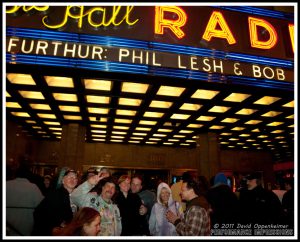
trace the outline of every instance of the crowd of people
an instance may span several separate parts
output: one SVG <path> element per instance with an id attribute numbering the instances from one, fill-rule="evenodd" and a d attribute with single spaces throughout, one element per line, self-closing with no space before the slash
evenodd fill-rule
<path id="1" fill-rule="evenodd" d="M 102 167 L 100 171 L 91 169 L 79 178 L 78 172 L 68 167 L 62 168 L 55 180 L 48 176 L 44 177 L 43 186 L 38 187 L 27 165 L 20 165 L 13 179 L 7 180 L 6 185 L 6 235 L 25 236 L 210 236 L 216 225 L 229 224 L 232 228 L 238 224 L 250 226 L 256 224 L 265 225 L 274 224 L 286 225 L 292 230 L 294 226 L 294 200 L 293 183 L 290 179 L 286 181 L 286 192 L 281 201 L 273 192 L 263 188 L 261 173 L 254 172 L 244 177 L 246 186 L 240 188 L 237 193 L 233 192 L 224 173 L 217 173 L 210 184 L 204 176 L 197 177 L 189 172 L 184 172 L 180 180 L 171 185 L 162 180 L 155 188 L 155 193 L 145 186 L 143 176 L 135 173 L 132 177 L 127 174 L 115 177 L 108 168 Z"/>

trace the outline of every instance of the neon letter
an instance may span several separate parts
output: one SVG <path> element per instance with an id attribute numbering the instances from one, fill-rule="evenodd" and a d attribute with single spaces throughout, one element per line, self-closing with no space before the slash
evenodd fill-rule
<path id="1" fill-rule="evenodd" d="M 161 34 L 161 36 L 164 32 L 164 28 L 169 28 L 179 39 L 184 38 L 185 34 L 181 29 L 182 26 L 184 26 L 187 20 L 187 16 L 183 9 L 179 7 L 173 6 L 156 6 L 155 9 L 155 31 L 154 29 L 155 34 Z M 165 12 L 169 12 L 174 13 L 178 16 L 178 19 L 176 20 L 164 19 L 164 14 Z"/>
<path id="2" fill-rule="evenodd" d="M 274 28 L 270 23 L 265 20 L 251 17 L 249 17 L 248 20 L 249 24 L 250 42 L 252 47 L 262 49 L 270 49 L 277 44 L 277 33 Z M 268 41 L 261 41 L 258 39 L 257 30 L 257 26 L 258 26 L 262 27 L 268 31 L 270 36 Z"/>
<path id="3" fill-rule="evenodd" d="M 215 11 L 214 10 L 210 18 L 202 38 L 208 41 L 210 41 L 212 37 L 223 38 L 225 38 L 230 45 L 236 43 L 236 41 L 227 24 L 221 12 Z M 221 30 L 217 30 L 216 27 L 218 23 L 221 28 Z"/>
<path id="4" fill-rule="evenodd" d="M 293 24 L 289 24 L 288 27 L 289 27 L 289 31 L 292 47 L 294 53 L 294 25 Z"/>

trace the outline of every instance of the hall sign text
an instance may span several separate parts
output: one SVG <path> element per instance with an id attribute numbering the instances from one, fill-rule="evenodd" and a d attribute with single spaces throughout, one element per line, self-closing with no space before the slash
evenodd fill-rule
<path id="1" fill-rule="evenodd" d="M 146 7 L 138 6 L 64 6 L 13 6 L 6 9 L 7 21 L 7 26 L 18 27 L 30 27 L 26 18 L 33 18 L 37 21 L 31 21 L 32 28 L 45 28 L 50 30 L 69 31 L 83 33 L 97 33 L 101 35 L 108 35 L 151 41 L 163 42 L 173 44 L 185 44 L 199 47 L 245 53 L 249 53 L 278 58 L 293 57 L 294 47 L 294 24 L 284 20 L 275 19 L 231 11 L 222 10 L 211 7 L 207 7 L 191 6 L 187 7 L 173 6 L 150 6 Z"/>
<path id="2" fill-rule="evenodd" d="M 6 38 L 6 52 L 13 54 L 19 54 L 36 55 L 83 59 L 126 63 L 140 65 L 146 65 L 164 68 L 172 68 L 211 73 L 216 73 L 224 75 L 246 76 L 256 78 L 260 78 L 273 80 L 293 82 L 293 71 L 284 68 L 239 62 L 222 59 L 212 58 L 204 56 L 177 54 L 172 53 L 139 49 L 129 48 L 115 47 L 67 42 L 32 39 L 15 37 L 11 36 Z"/>

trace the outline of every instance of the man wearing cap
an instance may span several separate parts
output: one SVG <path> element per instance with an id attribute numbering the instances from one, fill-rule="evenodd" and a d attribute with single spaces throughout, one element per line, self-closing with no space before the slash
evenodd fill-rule
<path id="1" fill-rule="evenodd" d="M 76 186 L 78 182 L 77 171 L 70 169 L 64 169 L 61 175 L 61 182 L 58 188 L 47 195 L 36 208 L 34 212 L 34 217 L 35 223 L 34 228 L 33 235 L 51 236 L 54 228 L 62 226 L 71 221 L 73 217 L 73 213 L 70 200 L 70 194 Z"/>
<path id="2" fill-rule="evenodd" d="M 254 228 L 254 224 L 264 225 L 273 224 L 282 224 L 282 218 L 283 212 L 280 201 L 276 195 L 271 191 L 267 190 L 262 187 L 261 174 L 260 172 L 252 172 L 245 177 L 247 181 L 247 190 L 240 194 L 240 203 L 242 222 L 245 224 L 252 223 L 252 229 Z"/>

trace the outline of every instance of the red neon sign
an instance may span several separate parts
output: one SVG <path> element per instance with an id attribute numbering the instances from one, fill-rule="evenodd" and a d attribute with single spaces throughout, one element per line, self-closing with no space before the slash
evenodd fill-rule
<path id="1" fill-rule="evenodd" d="M 181 39 L 186 35 L 182 29 L 187 21 L 187 15 L 183 9 L 179 7 L 173 6 L 155 6 L 155 29 L 154 33 L 160 35 L 164 35 L 164 29 L 167 28 L 173 32 L 177 38 Z M 265 20 L 260 18 L 248 17 L 249 32 L 249 36 L 251 47 L 259 49 L 271 49 L 277 44 L 278 40 L 278 36 L 276 31 L 272 24 Z M 209 42 L 213 37 L 216 38 L 226 39 L 229 45 L 233 45 L 237 43 L 237 42 L 224 17 L 221 12 L 217 11 L 213 11 L 207 24 L 202 38 Z M 259 39 L 258 27 L 262 28 L 263 30 L 268 32 L 270 38 L 266 40 Z M 294 25 L 289 24 L 288 28 L 289 28 L 290 37 L 293 50 L 294 50 Z M 165 12 L 170 12 L 176 14 L 179 19 L 173 20 L 165 18 Z M 218 24 L 221 29 L 216 28 Z"/>

